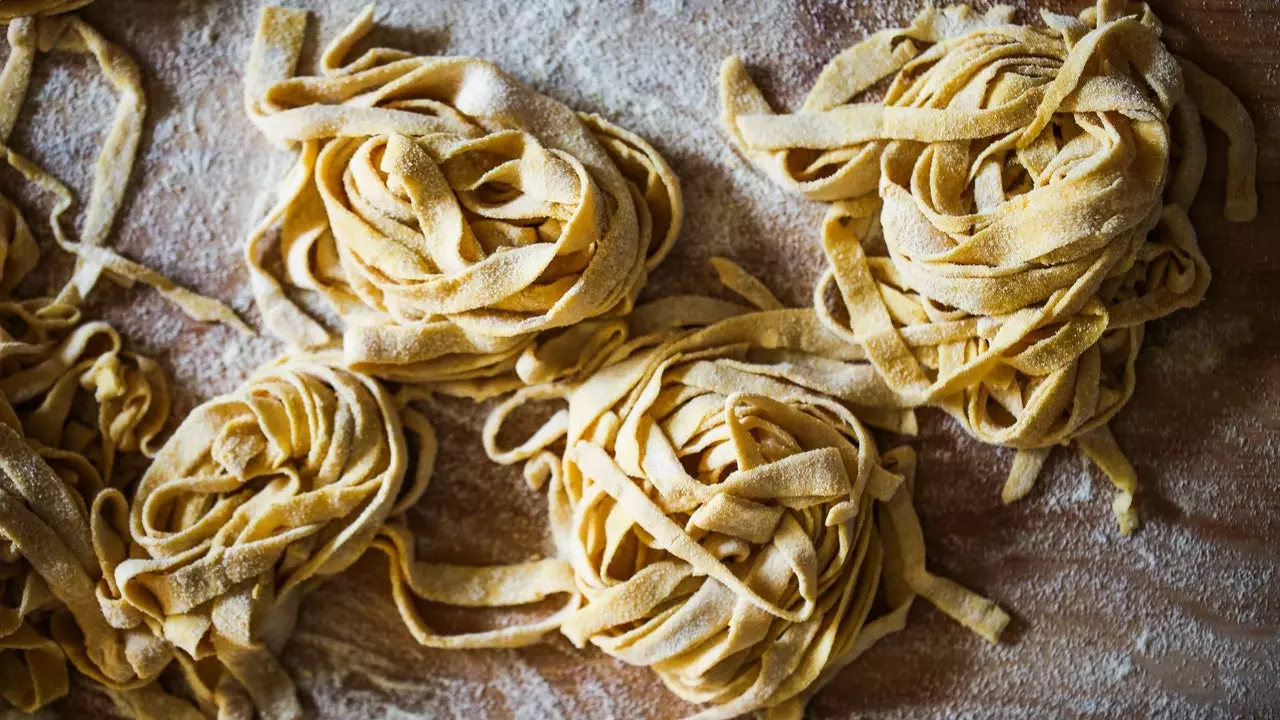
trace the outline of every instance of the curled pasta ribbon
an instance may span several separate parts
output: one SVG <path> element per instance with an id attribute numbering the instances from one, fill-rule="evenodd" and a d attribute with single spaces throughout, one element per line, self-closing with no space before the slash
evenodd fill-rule
<path id="1" fill-rule="evenodd" d="M 569 565 L 559 559 L 543 559 L 505 565 L 471 566 L 430 562 L 417 559 L 416 539 L 401 514 L 416 503 L 426 490 L 433 470 L 437 445 L 433 428 L 413 404 L 442 389 L 435 385 L 428 391 L 418 387 L 404 387 L 395 397 L 406 432 L 414 437 L 410 443 L 416 450 L 416 468 L 413 484 L 393 509 L 393 519 L 380 529 L 372 546 L 387 555 L 393 600 L 412 637 L 424 646 L 447 649 L 523 647 L 534 643 L 558 629 L 563 618 L 578 607 L 579 602 Z M 551 596 L 562 594 L 570 596 L 562 610 L 546 618 L 523 625 L 502 627 L 494 630 L 454 635 L 438 634 L 424 622 L 416 604 L 419 600 L 471 608 L 511 607 L 539 602 Z"/>
<path id="2" fill-rule="evenodd" d="M 516 648 L 533 644 L 560 627 L 563 620 L 579 607 L 579 598 L 574 585 L 572 569 L 564 561 L 550 558 L 506 565 L 472 566 L 427 562 L 416 559 L 415 538 L 404 522 L 396 521 L 383 526 L 372 546 L 388 556 L 393 597 L 401 616 L 414 639 L 424 646 L 443 649 Z M 562 593 L 570 597 L 562 609 L 544 619 L 527 624 L 457 635 L 444 635 L 436 632 L 423 621 L 415 603 L 420 600 L 472 608 L 510 607 L 535 603 Z"/>
<path id="3" fill-rule="evenodd" d="M 10 297 L 17 284 L 33 270 L 39 259 L 39 250 L 29 226 L 21 212 L 6 198 L 0 195 L 0 297 Z"/>
<path id="4" fill-rule="evenodd" d="M 130 480 L 114 467 L 118 452 L 152 453 L 170 407 L 163 375 L 154 361 L 122 351 L 120 335 L 104 322 L 83 322 L 76 306 L 105 265 L 79 262 L 75 276 L 58 298 L 14 299 L 13 291 L 39 261 L 39 251 L 21 211 L 0 196 L 0 698 L 21 711 L 34 712 L 68 692 L 67 662 L 106 688 L 142 718 L 199 718 L 194 708 L 160 689 L 153 681 L 172 659 L 172 646 L 148 630 L 116 626 L 100 603 L 100 591 L 110 586 L 109 567 L 123 559 L 127 528 L 102 521 L 99 504 Z M 119 206 L 140 131 L 140 89 L 132 61 L 76 18 L 38 21 L 26 15 L 66 12 L 86 3 L 19 3 L 7 3 L 0 13 L 0 22 L 8 23 L 10 53 L 0 74 L 0 144 L 10 165 L 58 197 L 50 220 L 57 241 L 69 250 L 100 245 Z M 71 243 L 63 231 L 59 217 L 72 203 L 71 193 L 61 183 L 5 146 L 17 121 L 37 51 L 57 48 L 94 54 L 124 97 L 100 159 L 80 243 Z M 86 392 L 97 402 L 96 424 L 83 424 Z"/>
<path id="5" fill-rule="evenodd" d="M 270 140 L 298 149 L 298 162 L 280 187 L 278 204 L 249 237 L 245 251 L 257 300 L 269 329 L 299 348 L 317 348 L 330 342 L 329 332 L 287 298 L 282 283 L 323 295 L 344 323 L 342 345 L 348 366 L 385 378 L 409 381 L 472 381 L 517 373 L 526 383 L 580 369 L 583 359 L 565 351 L 573 345 L 597 348 L 610 342 L 615 328 L 606 320 L 629 312 L 648 272 L 665 256 L 682 224 L 680 185 L 662 157 L 643 139 L 596 116 L 582 114 L 530 89 L 484 60 L 460 57 L 420 57 L 383 47 L 349 59 L 351 48 L 373 27 L 371 5 L 323 52 L 321 76 L 291 78 L 302 41 L 306 13 L 265 7 L 247 73 L 246 104 L 250 117 Z M 266 234 L 279 224 L 283 278 L 266 268 Z M 539 342 L 557 343 L 558 348 L 542 353 Z"/>
<path id="6" fill-rule="evenodd" d="M 103 322 L 82 322 L 76 308 L 47 299 L 0 300 L 0 697 L 20 710 L 34 711 L 67 693 L 66 661 L 105 687 L 143 718 L 191 717 L 195 708 L 157 688 L 152 682 L 172 658 L 172 646 L 146 629 L 119 626 L 99 603 L 102 590 L 111 586 L 110 569 L 123 558 L 127 528 L 120 517 L 113 525 L 102 517 L 99 504 L 130 482 L 114 465 L 118 452 L 153 454 L 170 406 L 165 381 L 156 362 L 122 351 L 119 334 Z M 80 411 L 96 401 L 96 424 L 85 425 Z"/>
<path id="7" fill-rule="evenodd" d="M 113 591 L 112 568 L 125 558 L 128 515 L 103 512 L 130 478 L 114 466 L 118 452 L 154 454 L 157 438 L 168 415 L 169 401 L 162 372 L 154 361 L 121 351 L 119 334 L 102 322 L 82 323 L 75 308 L 40 299 L 0 302 L 0 466 L 8 480 L 0 482 L 0 538 L 0 650 L 1 697 L 20 710 L 35 711 L 67 692 L 66 661 L 106 688 L 142 718 L 198 717 L 193 707 L 158 688 L 152 682 L 172 657 L 172 646 L 149 629 L 119 622 L 115 607 L 99 603 Z M 91 426 L 80 423 L 89 401 L 97 402 L 97 422 Z"/>
<path id="8" fill-rule="evenodd" d="M 67 659 L 85 675 L 104 685 L 144 718 L 182 717 L 195 710 L 151 684 L 171 658 L 171 646 L 148 631 L 114 628 L 98 604 L 97 592 L 106 581 L 103 569 L 124 550 L 119 527 L 95 526 L 98 502 L 113 487 L 123 487 L 129 479 L 114 468 L 118 451 L 152 453 L 170 407 L 163 374 L 153 360 L 123 352 L 118 333 L 103 322 L 82 322 L 77 308 L 50 299 L 8 300 L 12 280 L 29 268 L 9 252 L 0 284 L 6 288 L 0 301 L 0 697 L 21 711 L 35 711 L 68 692 Z M 21 250 L 26 231 L 20 214 L 9 205 L 8 248 Z M 77 408 L 86 406 L 86 393 L 97 403 L 97 423 L 84 425 Z"/>
<path id="9" fill-rule="evenodd" d="M 978 17 L 965 6 L 923 12 L 908 29 L 881 32 L 840 56 L 823 72 L 800 113 L 775 116 L 735 57 L 725 62 L 721 78 L 726 127 L 747 156 L 787 187 L 832 204 L 821 233 L 830 267 L 815 291 L 815 304 L 828 326 L 862 348 L 891 388 L 910 404 L 933 404 L 950 412 L 975 438 L 1019 450 L 1003 495 L 1010 502 L 1027 494 L 1052 445 L 1074 442 L 1101 467 L 1119 490 L 1113 506 L 1123 534 L 1136 528 L 1135 475 L 1106 426 L 1131 396 L 1144 323 L 1201 302 L 1211 276 L 1186 213 L 1200 184 L 1206 154 L 1198 109 L 1230 137 L 1227 218 L 1243 222 L 1256 214 L 1254 133 L 1249 117 L 1231 91 L 1163 47 L 1159 23 L 1146 6 L 1103 1 L 1077 18 L 1043 13 L 1046 28 L 1010 25 L 1006 8 Z M 880 103 L 849 102 L 880 79 L 897 73 Z"/>
<path id="10" fill-rule="evenodd" d="M 906 447 L 883 456 L 849 405 L 874 404 L 885 390 L 875 371 L 808 309 L 741 313 L 702 329 L 672 331 L 667 341 L 616 359 L 581 383 L 531 386 L 497 407 L 485 428 L 486 449 L 498 463 L 525 462 L 526 477 L 535 485 L 547 484 L 551 522 L 558 551 L 572 566 L 585 604 L 563 622 L 562 632 L 580 647 L 589 642 L 627 663 L 652 667 L 672 691 L 690 702 L 712 704 L 698 718 L 729 718 L 764 708 L 780 715 L 797 714 L 806 698 L 882 635 L 902 627 L 912 596 L 922 594 L 965 625 L 994 641 L 1010 618 L 993 603 L 925 571 L 924 544 L 909 496 L 915 456 Z M 568 405 L 514 449 L 497 444 L 504 423 L 522 404 L 561 399 Z M 872 620 L 873 601 L 882 586 L 892 610 Z M 721 262 L 722 274 L 732 278 L 738 272 Z"/>
<path id="11" fill-rule="evenodd" d="M 114 219 L 121 206 L 139 145 L 147 105 L 139 69 L 128 54 L 76 16 L 46 17 L 79 8 L 88 2 L 65 2 L 17 2 L 0 9 L 0 22 L 8 23 L 7 36 L 11 51 L 0 74 L 0 155 L 27 180 L 56 198 L 48 219 L 58 246 L 77 256 L 76 271 L 57 299 L 63 304 L 78 305 L 103 274 L 123 285 L 140 282 L 150 285 L 196 320 L 222 322 L 252 333 L 228 306 L 185 289 L 159 274 L 104 247 Z M 61 51 L 91 56 L 120 98 L 98 154 L 91 187 L 77 241 L 69 237 L 61 218 L 74 202 L 73 193 L 60 181 L 7 145 L 21 111 L 37 53 Z M 34 266 L 35 248 L 25 242 L 30 232 L 8 200 L 0 197 L 0 213 L 9 232 L 0 231 L 0 249 L 16 250 L 17 276 Z M 12 289 L 17 280 L 6 280 L 0 289 Z"/>

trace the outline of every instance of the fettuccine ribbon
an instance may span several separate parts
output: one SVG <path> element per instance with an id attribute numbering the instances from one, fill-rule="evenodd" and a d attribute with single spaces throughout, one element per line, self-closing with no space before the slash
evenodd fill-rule
<path id="1" fill-rule="evenodd" d="M 140 71 L 129 55 L 77 16 L 43 17 L 20 16 L 24 11 L 41 16 L 53 15 L 84 6 L 86 2 L 21 3 L 0 10 L 0 21 L 7 22 L 10 53 L 0 74 L 0 155 L 27 180 L 56 198 L 48 219 L 58 246 L 78 256 L 75 272 L 58 297 L 61 304 L 78 305 L 103 274 L 124 285 L 139 281 L 152 286 L 195 320 L 224 322 L 247 333 L 253 332 L 226 305 L 178 286 L 167 278 L 106 248 L 106 240 L 121 205 L 140 143 L 147 104 Z M 8 146 L 8 141 L 23 106 L 37 52 L 62 51 L 91 56 L 120 97 L 96 160 L 92 185 L 78 239 L 72 239 L 64 228 L 62 216 L 74 203 L 73 193 L 60 181 Z M 30 249 L 24 244 L 15 246 L 21 260 L 35 264 Z M 24 225 L 17 229 L 18 240 L 30 233 Z M 8 200 L 0 197 L 0 206 L 9 206 Z"/>

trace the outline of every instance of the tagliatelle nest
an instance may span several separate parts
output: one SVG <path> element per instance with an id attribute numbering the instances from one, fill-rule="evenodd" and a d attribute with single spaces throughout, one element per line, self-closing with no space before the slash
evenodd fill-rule
<path id="1" fill-rule="evenodd" d="M 781 183 L 814 199 L 834 201 L 821 233 L 830 268 L 816 289 L 815 302 L 829 327 L 861 346 L 891 387 L 909 404 L 934 404 L 952 413 L 977 439 L 1019 449 L 1004 495 L 1007 502 L 1026 495 L 1053 445 L 1075 442 L 1107 473 L 1120 491 L 1113 506 L 1124 534 L 1138 524 L 1132 501 L 1137 479 L 1106 426 L 1132 395 L 1144 323 L 1200 302 L 1211 276 L 1187 215 L 1206 163 L 1200 112 L 1230 136 L 1227 218 L 1242 222 L 1257 214 L 1253 125 L 1240 103 L 1225 87 L 1163 47 L 1159 22 L 1145 5 L 1102 0 L 1077 18 L 1043 13 L 1047 28 L 1012 25 L 1012 9 L 1000 6 L 979 17 L 964 6 L 925 10 L 908 28 L 882 31 L 839 56 L 824 70 L 800 113 L 775 116 L 735 57 L 725 63 L 721 78 L 726 127 L 747 156 Z M 882 102 L 850 102 L 881 79 L 897 73 Z"/>
<path id="2" fill-rule="evenodd" d="M 86 506 L 100 489 L 91 485 L 97 474 L 89 469 L 76 485 L 69 484 L 6 422 L 0 422 L 0 697 L 18 709 L 31 713 L 68 692 L 67 659 L 83 674 L 116 691 L 138 708 L 157 693 L 148 686 L 171 660 L 171 647 L 148 631 L 120 630 L 110 625 L 99 606 L 95 590 L 102 581 L 101 553 L 111 551 L 98 543 L 99 534 L 91 531 L 90 510 Z"/>
<path id="3" fill-rule="evenodd" d="M 72 10 L 85 2 L 17 2 L 0 9 L 10 47 L 0 78 L 0 148 L 9 165 L 55 198 L 49 220 L 57 244 L 79 256 L 75 273 L 56 298 L 14 298 L 14 289 L 38 266 L 39 250 L 24 216 L 7 198 L 0 197 L 0 697 L 19 710 L 33 712 L 68 693 L 67 661 L 143 718 L 191 717 L 193 707 L 165 693 L 154 681 L 173 658 L 173 646 L 147 629 L 115 626 L 98 599 L 111 587 L 110 568 L 124 557 L 127 529 L 100 514 L 100 503 L 131 483 L 128 472 L 116 463 L 121 453 L 153 453 L 170 408 L 162 371 L 152 360 L 123 351 L 120 335 L 106 323 L 84 321 L 77 306 L 103 273 L 123 282 L 139 280 L 153 284 L 190 312 L 238 322 L 223 306 L 193 295 L 102 247 L 121 203 L 139 139 L 145 104 L 138 69 L 126 53 L 76 17 L 42 17 Z M 100 153 L 78 240 L 68 236 L 60 218 L 74 202 L 66 186 L 6 145 L 21 112 L 38 53 L 64 51 L 92 56 L 121 99 Z"/>
<path id="4" fill-rule="evenodd" d="M 874 373 L 805 309 L 741 314 L 696 332 L 673 330 L 654 348 L 639 342 L 581 384 L 541 385 L 522 390 L 496 408 L 485 430 L 490 456 L 504 464 L 526 460 L 526 475 L 534 485 L 548 484 L 551 523 L 558 551 L 573 567 L 584 607 L 565 619 L 561 630 L 579 647 L 589 642 L 627 663 L 652 667 L 672 691 L 690 702 L 714 704 L 697 717 L 728 718 L 763 708 L 798 715 L 806 698 L 882 635 L 901 627 L 914 592 L 924 595 L 965 624 L 993 641 L 1009 619 L 996 605 L 925 571 L 923 542 L 909 495 L 915 456 L 906 448 L 881 456 L 864 426 L 848 407 L 879 392 Z M 560 398 L 569 403 L 519 448 L 501 449 L 496 440 L 507 417 L 526 402 Z M 881 586 L 892 607 L 872 620 L 874 600 Z"/>
<path id="5" fill-rule="evenodd" d="M 113 566 L 103 603 L 113 621 L 124 628 L 144 624 L 185 652 L 184 662 L 195 666 L 189 677 L 209 682 L 210 688 L 194 687 L 201 706 L 223 705 L 226 696 L 247 693 L 259 711 L 276 718 L 300 713 L 290 679 L 273 658 L 291 632 L 300 594 L 320 580 L 346 568 L 368 548 L 396 504 L 415 502 L 431 470 L 429 453 L 411 474 L 400 414 L 389 395 L 371 378 L 303 359 L 290 359 L 266 368 L 239 390 L 194 409 L 160 451 L 128 500 L 118 493 L 99 500 L 104 517 L 126 516 L 133 553 Z M 244 690 L 208 680 L 222 666 Z M 430 427 L 423 421 L 413 426 L 431 446 Z"/>
<path id="6" fill-rule="evenodd" d="M 119 453 L 153 452 L 170 405 L 163 377 L 153 360 L 122 352 L 120 336 L 104 322 L 82 322 L 75 308 L 45 299 L 0 301 L 0 697 L 18 709 L 32 713 L 68 692 L 67 660 L 85 675 L 106 686 L 137 711 L 156 715 L 173 700 L 151 684 L 173 656 L 169 644 L 145 631 L 113 628 L 99 606 L 97 592 L 104 580 L 103 561 L 121 548 L 115 530 L 94 523 L 97 499 L 129 482 L 116 463 Z M 79 410 L 96 404 L 96 412 L 87 416 Z"/>
<path id="7" fill-rule="evenodd" d="M 37 710 L 68 692 L 67 659 L 86 675 L 116 691 L 134 707 L 159 707 L 165 703 L 149 684 L 170 661 L 169 646 L 149 633 L 121 632 L 110 626 L 98 606 L 94 585 L 101 581 L 100 546 L 94 539 L 89 518 L 96 498 L 109 488 L 125 486 L 129 478 L 115 466 L 119 452 L 153 452 L 170 407 L 166 386 L 158 365 L 147 358 L 123 352 L 120 335 L 104 322 L 84 322 L 75 306 L 47 298 L 13 300 L 12 290 L 36 264 L 39 254 L 24 218 L 15 207 L 0 197 L 3 218 L 0 222 L 0 471 L 0 698 L 25 713 Z M 96 405 L 95 414 L 85 415 L 80 410 Z"/>
<path id="8" fill-rule="evenodd" d="M 30 713 L 68 692 L 67 658 L 84 674 L 119 692 L 136 707 L 154 694 L 146 687 L 170 661 L 169 645 L 149 634 L 112 629 L 98 606 L 94 585 L 102 580 L 101 553 L 106 551 L 91 531 L 90 518 L 95 499 L 123 481 L 114 467 L 117 451 L 149 450 L 168 412 L 168 399 L 158 367 L 148 359 L 121 354 L 118 334 L 103 323 L 78 324 L 78 317 L 66 307 L 36 303 L 0 303 L 0 460 L 0 661 L 0 682 L 6 702 Z M 81 423 L 71 408 L 83 388 L 91 391 L 98 401 L 96 422 Z M 16 336 L 6 330 L 15 324 L 23 330 Z"/>
<path id="9" fill-rule="evenodd" d="M 330 341 L 327 331 L 287 299 L 280 281 L 321 294 L 342 318 L 345 361 L 354 368 L 391 379 L 435 381 L 494 377 L 515 370 L 522 354 L 534 359 L 538 334 L 599 317 L 626 314 L 650 271 L 665 255 L 682 223 L 679 183 L 658 153 L 640 138 L 596 116 L 580 114 L 528 88 L 483 59 L 419 56 L 380 47 L 348 60 L 349 51 L 372 26 L 372 6 L 332 42 L 322 57 L 323 76 L 290 78 L 300 46 L 306 14 L 266 7 L 248 72 L 246 99 L 251 117 L 270 140 L 298 148 L 299 161 L 280 189 L 280 203 L 251 237 L 246 250 L 259 305 L 271 331 L 299 347 L 319 347 Z M 280 256 L 285 270 L 280 278 L 263 263 L 265 232 L 281 220 Z"/>

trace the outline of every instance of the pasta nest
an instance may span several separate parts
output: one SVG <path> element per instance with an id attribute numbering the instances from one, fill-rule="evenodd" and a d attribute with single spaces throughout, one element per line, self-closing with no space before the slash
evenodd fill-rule
<path id="1" fill-rule="evenodd" d="M 119 536 L 113 528 L 93 523 L 98 497 L 129 482 L 129 474 L 116 467 L 117 453 L 152 452 L 170 406 L 163 375 L 153 360 L 122 352 L 119 334 L 103 322 L 82 322 L 75 308 L 44 299 L 0 301 L 0 681 L 0 696 L 16 708 L 31 713 L 69 692 L 68 659 L 83 674 L 116 691 L 134 705 L 155 694 L 144 689 L 171 660 L 171 647 L 147 631 L 113 628 L 100 608 L 97 593 L 104 583 L 103 563 L 119 559 Z M 96 404 L 96 413 L 78 412 Z"/>
<path id="2" fill-rule="evenodd" d="M 99 606 L 95 592 L 102 582 L 101 557 L 112 550 L 92 528 L 87 506 L 96 497 L 88 480 L 97 477 L 96 470 L 86 470 L 79 487 L 64 481 L 65 472 L 56 472 L 7 420 L 0 424 L 0 610 L 0 697 L 20 711 L 31 712 L 68 693 L 67 659 L 86 676 L 116 691 L 136 691 L 150 684 L 171 660 L 171 646 L 144 630 L 121 630 L 111 626 Z"/>
<path id="3" fill-rule="evenodd" d="M 275 717 L 299 712 L 292 683 L 269 651 L 278 652 L 291 631 L 301 592 L 352 564 L 366 550 L 398 502 L 414 503 L 432 468 L 423 462 L 410 474 L 402 419 L 389 394 L 375 380 L 307 358 L 290 358 L 266 367 L 240 389 L 195 408 L 161 449 L 128 501 L 118 492 L 99 501 L 99 515 L 126 527 L 133 550 L 114 567 L 100 598 L 109 618 L 120 628 L 144 624 L 186 652 L 185 663 L 213 658 L 240 682 L 260 711 Z M 197 700 L 208 701 L 196 687 Z"/>
<path id="4" fill-rule="evenodd" d="M 1135 527 L 1133 471 L 1106 426 L 1132 394 L 1144 323 L 1201 302 L 1211 275 L 1187 215 L 1204 171 L 1205 150 L 1198 109 L 1232 136 L 1228 219 L 1247 220 L 1255 214 L 1253 126 L 1240 103 L 1225 87 L 1163 47 L 1159 22 L 1147 7 L 1103 0 L 1077 18 L 1044 13 L 1046 28 L 1011 25 L 1011 8 L 996 8 L 979 17 L 964 6 L 925 10 L 909 28 L 884 31 L 839 56 L 824 70 L 800 113 L 775 116 L 734 57 L 721 72 L 726 123 L 746 153 L 783 184 L 817 199 L 833 201 L 821 234 L 830 267 L 816 289 L 815 304 L 830 327 L 861 346 L 892 388 L 913 404 L 935 404 L 951 412 L 977 439 L 1021 450 L 1004 494 L 1009 501 L 1027 493 L 1051 446 L 1077 441 L 1121 489 L 1114 506 L 1124 533 Z M 853 103 L 849 100 L 895 72 L 882 102 Z"/>
<path id="5" fill-rule="evenodd" d="M 118 452 L 154 454 L 170 408 L 167 385 L 159 365 L 149 358 L 123 351 L 121 335 L 108 324 L 100 321 L 83 322 L 77 309 L 42 299 L 22 301 L 0 301 L 0 420 L 19 430 L 69 485 L 79 488 L 82 494 L 91 499 L 103 487 L 124 487 L 129 477 L 115 473 L 115 459 Z M 86 393 L 91 395 L 96 406 L 96 418 L 79 412 Z"/>
<path id="6" fill-rule="evenodd" d="M 297 51 L 304 15 L 272 8 L 265 12 L 246 91 L 255 123 L 271 140 L 299 147 L 299 162 L 281 188 L 281 202 L 264 227 L 280 218 L 284 281 L 325 297 L 344 323 L 343 346 L 348 365 L 386 378 L 421 381 L 489 377 L 511 371 L 541 332 L 629 311 L 648 273 L 667 253 L 683 217 L 679 183 L 661 156 L 643 139 L 597 116 L 582 114 L 526 87 L 487 61 L 457 57 L 419 57 L 398 50 L 374 49 L 348 62 L 348 52 L 373 24 L 369 7 L 325 52 L 322 76 L 289 78 L 291 62 L 279 64 L 280 57 Z M 251 238 L 248 250 L 259 301 L 270 329 L 298 346 L 311 347 L 328 341 L 324 330 L 285 299 L 277 279 L 261 264 L 261 231 Z"/>
<path id="7" fill-rule="evenodd" d="M 871 621 L 872 605 L 883 578 L 896 611 L 903 613 L 913 591 L 929 595 L 967 624 L 994 639 L 1009 618 L 993 604 L 925 572 L 923 548 L 905 480 L 914 471 L 914 455 L 906 448 L 881 457 L 867 429 L 840 399 L 837 388 L 859 373 L 856 361 L 841 362 L 840 340 L 824 331 L 811 311 L 780 310 L 738 316 L 697 332 L 687 332 L 607 366 L 577 386 L 531 386 L 496 408 L 486 432 L 491 454 L 502 463 L 527 458 L 526 473 L 533 484 L 549 483 L 550 517 L 559 553 L 572 564 L 585 607 L 564 620 L 561 631 L 579 646 L 592 643 L 627 663 L 652 667 L 672 691 L 690 702 L 716 704 L 698 717 L 733 717 L 762 708 L 799 707 L 823 682 L 904 618 L 892 613 Z M 569 404 L 519 448 L 499 451 L 495 443 L 501 425 L 522 403 L 563 396 Z M 563 453 L 544 449 L 563 439 Z"/>

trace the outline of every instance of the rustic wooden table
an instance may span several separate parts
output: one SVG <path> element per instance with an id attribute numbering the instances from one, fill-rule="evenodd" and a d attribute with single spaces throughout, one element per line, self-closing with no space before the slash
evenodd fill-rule
<path id="1" fill-rule="evenodd" d="M 1066 449 L 1056 452 L 1038 488 L 1023 503 L 1003 508 L 997 493 L 1011 454 L 967 439 L 948 419 L 927 412 L 921 436 L 908 440 L 923 456 L 919 501 L 933 568 L 996 599 L 1016 617 L 1005 642 L 991 647 L 920 603 L 906 631 L 885 640 L 836 679 L 811 706 L 812 717 L 1060 716 L 1267 717 L 1280 711 L 1280 356 L 1280 10 L 1276 0 L 1153 0 L 1172 45 L 1240 92 L 1258 127 L 1261 217 L 1247 226 L 1221 221 L 1223 162 L 1216 154 L 1193 218 L 1215 275 L 1206 303 L 1149 326 L 1136 396 L 1115 424 L 1116 435 L 1140 472 L 1143 529 L 1129 540 L 1114 533 L 1105 480 Z M 731 51 L 743 54 L 776 101 L 794 106 L 829 57 L 877 28 L 904 22 L 917 8 L 916 2 L 815 0 L 720 7 L 698 1 L 509 3 L 496 0 L 425 4 L 385 1 L 377 41 L 419 51 L 483 56 L 575 107 L 596 111 L 648 137 L 665 153 L 684 183 L 689 219 L 675 251 L 652 280 L 649 295 L 710 287 L 709 255 L 729 255 L 760 275 L 789 303 L 804 304 L 822 261 L 814 242 L 820 207 L 784 195 L 732 154 L 719 131 L 714 79 L 719 60 Z M 83 14 L 135 54 L 147 75 L 151 119 L 131 200 L 114 243 L 124 252 L 254 317 L 238 245 L 288 158 L 259 139 L 240 109 L 240 80 L 259 0 L 100 0 Z M 388 597 L 384 560 L 370 558 L 310 595 L 286 658 L 310 709 L 322 717 L 674 718 L 690 712 L 649 673 L 562 641 L 520 651 L 445 652 L 422 649 L 406 633 Z M 413 516 L 426 556 L 452 561 L 499 562 L 547 551 L 542 498 L 524 487 L 515 472 L 485 462 L 477 434 L 482 413 L 464 402 L 440 402 L 433 410 L 444 448 L 433 488 Z M 180 410 L 233 386 L 280 348 L 182 319 L 149 291 L 106 288 L 92 311 L 117 321 L 135 346 L 165 362 L 180 392 Z M 83 59 L 42 60 L 31 112 L 13 142 L 82 189 L 111 94 Z M 324 38 L 356 13 L 359 0 L 290 1 L 316 11 Z M 68 717 L 111 713 L 104 699 L 83 683 L 51 712 Z M 443 631 L 511 620 L 424 607 L 424 614 Z M 40 206 L 7 174 L 0 186 Z M 1053 9 L 1076 12 L 1083 3 L 1053 0 Z"/>

